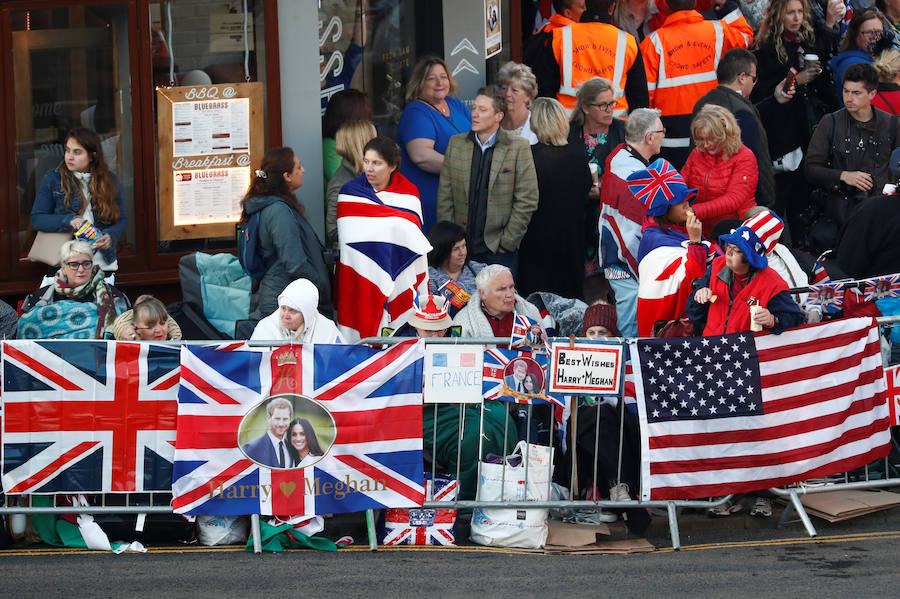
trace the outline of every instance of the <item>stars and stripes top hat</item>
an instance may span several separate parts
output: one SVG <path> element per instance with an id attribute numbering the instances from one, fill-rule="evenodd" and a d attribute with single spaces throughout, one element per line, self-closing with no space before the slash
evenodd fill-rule
<path id="1" fill-rule="evenodd" d="M 449 304 L 443 297 L 434 295 L 426 295 L 424 305 L 420 298 L 417 296 L 414 306 L 415 310 L 413 314 L 409 316 L 408 323 L 412 326 L 421 329 L 432 331 L 438 331 L 446 329 L 452 326 L 452 320 L 448 314 Z"/>
<path id="2" fill-rule="evenodd" d="M 737 246 L 743 253 L 750 266 L 760 270 L 765 269 L 768 265 L 765 246 L 755 231 L 747 226 L 743 225 L 729 234 L 723 235 L 719 238 L 720 245 L 724 248 L 726 243 Z"/>
<path id="3" fill-rule="evenodd" d="M 765 247 L 767 253 L 771 253 L 779 241 L 784 228 L 784 223 L 773 211 L 765 210 L 746 220 L 743 225 L 753 229 Z"/>
<path id="4" fill-rule="evenodd" d="M 645 204 L 648 215 L 659 216 L 665 214 L 669 206 L 678 204 L 684 201 L 693 202 L 697 195 L 698 190 L 688 188 L 681 174 L 665 159 L 659 158 L 649 165 L 646 169 L 637 171 L 628 176 L 626 180 L 629 189 L 636 199 Z"/>

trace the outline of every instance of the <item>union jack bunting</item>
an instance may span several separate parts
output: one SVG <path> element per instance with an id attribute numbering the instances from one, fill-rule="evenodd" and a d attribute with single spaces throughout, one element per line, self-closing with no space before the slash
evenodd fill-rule
<path id="1" fill-rule="evenodd" d="M 137 492 L 170 489 L 174 450 L 179 372 L 178 349 L 145 343 L 91 341 L 6 341 L 3 345 L 3 491 L 8 494 L 45 494 L 69 492 Z"/>
<path id="2" fill-rule="evenodd" d="M 842 309 L 843 303 L 844 283 L 823 283 L 825 284 L 812 285 L 809 287 L 810 291 L 807 298 L 807 305 L 819 305 L 827 312 L 834 313 Z"/>
<path id="3" fill-rule="evenodd" d="M 385 509 L 383 530 L 381 536 L 383 545 L 440 545 L 451 546 L 455 544 L 455 534 L 454 530 L 457 514 L 457 509 L 437 509 L 412 508 L 408 509 Z M 452 503 L 456 500 L 458 493 L 458 482 L 444 475 L 438 474 L 434 483 L 430 477 L 430 473 L 426 473 L 426 492 L 429 501 Z"/>
<path id="4" fill-rule="evenodd" d="M 896 297 L 900 296 L 900 274 L 893 274 L 893 275 L 872 279 L 864 281 L 863 289 L 864 301 L 871 301 L 881 299 L 887 297 Z"/>
<path id="5" fill-rule="evenodd" d="M 178 431 L 173 478 L 173 508 L 176 513 L 218 515 L 258 514 L 269 515 L 306 515 L 360 511 L 366 509 L 420 506 L 424 499 L 422 464 L 422 372 L 424 346 L 413 339 L 381 351 L 362 346 L 321 345 L 285 346 L 274 351 L 220 351 L 192 345 L 181 346 L 182 377 L 178 397 Z M 318 436 L 319 453 L 308 463 L 306 457 L 293 467 L 280 468 L 258 456 L 251 459 L 250 445 L 258 440 L 268 444 L 266 418 L 270 394 L 290 398 L 320 412 L 328 424 L 303 433 L 304 443 L 313 450 L 310 438 Z M 264 429 L 241 433 L 243 421 L 261 420 Z M 293 436 L 294 421 L 283 436 Z"/>

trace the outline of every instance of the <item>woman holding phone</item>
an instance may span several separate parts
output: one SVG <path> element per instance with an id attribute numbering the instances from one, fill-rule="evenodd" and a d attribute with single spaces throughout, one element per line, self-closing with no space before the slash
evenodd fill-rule
<path id="1" fill-rule="evenodd" d="M 771 111 L 771 122 L 766 122 L 770 155 L 775 163 L 775 212 L 785 215 L 795 246 L 802 234 L 798 217 L 808 203 L 808 188 L 799 166 L 809 142 L 813 128 L 824 114 L 837 108 L 831 102 L 833 97 L 828 78 L 822 71 L 836 51 L 839 35 L 838 25 L 843 5 L 840 1 L 828 3 L 824 23 L 815 28 L 808 0 L 772 0 L 756 42 L 754 53 L 757 59 L 757 82 L 749 98 L 755 103 L 761 103 L 776 94 L 791 98 Z"/>

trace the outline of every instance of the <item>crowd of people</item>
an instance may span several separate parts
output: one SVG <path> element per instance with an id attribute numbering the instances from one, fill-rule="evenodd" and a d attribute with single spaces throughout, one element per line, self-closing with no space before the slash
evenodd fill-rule
<path id="1" fill-rule="evenodd" d="M 258 217 L 259 252 L 266 272 L 253 280 L 250 308 L 254 339 L 338 344 L 392 333 L 436 337 L 457 328 L 461 336 L 510 338 L 516 314 L 539 323 L 548 296 L 584 301 L 577 322 L 558 332 L 589 336 L 706 335 L 765 329 L 776 333 L 823 317 L 789 290 L 808 286 L 819 252 L 838 250 L 828 267 L 834 278 L 900 272 L 900 251 L 893 235 L 898 212 L 883 189 L 898 178 L 891 153 L 900 143 L 900 55 L 893 4 L 859 10 L 846 20 L 842 0 L 773 0 L 740 7 L 731 0 L 553 0 L 554 14 L 525 44 L 524 63 L 508 62 L 468 105 L 456 96 L 457 86 L 444 60 L 429 55 L 412 69 L 396 140 L 376 134 L 369 98 L 355 89 L 333 94 L 325 114 L 325 244 L 317 236 L 294 192 L 304 183 L 301 161 L 289 147 L 267 150 L 242 201 L 242 223 Z M 104 163 L 96 134 L 78 127 L 67 135 L 64 162 L 43 179 L 30 219 L 37 232 L 76 232 L 88 221 L 97 229 L 94 241 L 68 240 L 44 283 L 23 304 L 17 334 L 23 338 L 180 339 L 181 331 L 159 300 L 143 295 L 133 304 L 114 286 L 116 241 L 127 223 L 119 184 Z M 441 466 L 461 472 L 462 497 L 474 494 L 479 428 L 460 429 L 458 414 L 442 407 L 425 415 L 426 449 Z M 491 403 L 484 412 L 483 451 L 503 454 L 511 449 L 505 430 L 550 443 L 551 418 L 538 413 L 523 424 L 519 412 Z M 621 480 L 612 468 L 602 468 L 590 492 L 596 497 L 634 497 L 636 461 L 630 453 Z M 603 421 L 603 445 L 618 446 L 618 419 L 613 410 L 584 405 L 586 418 Z M 602 464 L 593 432 L 580 431 L 577 451 Z M 333 274 L 323 257 L 327 245 L 340 253 Z M 633 431 L 626 428 L 626 447 L 637 451 Z M 639 530 L 647 524 L 635 514 L 630 519 Z"/>

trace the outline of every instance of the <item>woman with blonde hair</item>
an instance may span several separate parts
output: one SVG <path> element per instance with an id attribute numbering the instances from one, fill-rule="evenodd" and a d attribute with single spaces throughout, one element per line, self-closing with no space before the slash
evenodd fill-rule
<path id="1" fill-rule="evenodd" d="M 548 291 L 567 298 L 581 298 L 583 294 L 585 243 L 584 220 L 588 194 L 592 181 L 581 145 L 567 143 L 569 127 L 565 109 L 556 99 L 538 98 L 532 102 L 531 125 L 539 141 L 531 146 L 539 192 L 539 202 L 520 246 L 517 289 L 524 297 L 535 291 Z"/>
<path id="2" fill-rule="evenodd" d="M 446 63 L 437 56 L 425 56 L 415 64 L 406 89 L 406 104 L 399 121 L 397 135 L 401 151 L 400 173 L 417 187 L 422 206 L 423 232 L 427 233 L 436 221 L 437 192 L 439 176 L 450 137 L 459 133 L 468 132 L 471 128 L 471 113 L 464 103 L 455 97 L 457 86 Z"/>
<path id="3" fill-rule="evenodd" d="M 694 213 L 703 224 L 703 234 L 709 238 L 715 224 L 724 218 L 740 218 L 747 210 L 756 205 L 755 200 L 758 172 L 755 156 L 741 141 L 741 131 L 733 114 L 721 106 L 709 104 L 701 109 L 691 124 L 691 134 L 695 146 L 681 172 L 688 187 L 698 188 L 698 196 L 693 206 Z"/>
<path id="4" fill-rule="evenodd" d="M 142 340 L 149 341 L 178 340 L 182 339 L 182 332 L 176 321 L 169 315 L 164 304 L 159 300 L 151 295 L 144 294 L 138 297 L 130 309 L 119 315 L 113 323 L 113 333 L 116 340 Z"/>
<path id="5" fill-rule="evenodd" d="M 526 65 L 510 61 L 503 65 L 498 72 L 498 83 L 504 94 L 507 102 L 507 109 L 501 124 L 502 129 L 516 134 L 528 140 L 531 145 L 539 142 L 530 124 L 531 114 L 530 110 L 531 104 L 538 92 L 538 85 L 537 80 L 530 67 Z"/>
<path id="6" fill-rule="evenodd" d="M 873 66 L 879 75 L 879 82 L 876 94 L 871 103 L 874 107 L 894 115 L 900 115 L 900 51 L 893 47 L 887 49 L 874 61 Z"/>
<path id="7" fill-rule="evenodd" d="M 377 135 L 374 125 L 369 121 L 350 121 L 341 126 L 337 131 L 335 140 L 337 153 L 341 156 L 341 163 L 327 185 L 326 196 L 327 207 L 326 216 L 326 242 L 329 247 L 338 247 L 337 222 L 337 208 L 338 196 L 343 185 L 363 172 L 363 149 L 367 143 Z"/>

